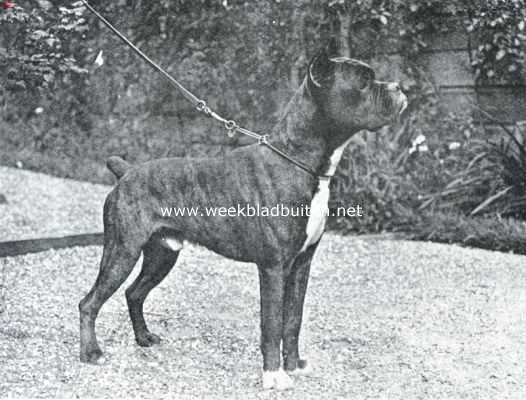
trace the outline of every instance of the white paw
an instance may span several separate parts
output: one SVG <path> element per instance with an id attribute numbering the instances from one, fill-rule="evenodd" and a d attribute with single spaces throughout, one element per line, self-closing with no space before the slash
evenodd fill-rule
<path id="1" fill-rule="evenodd" d="M 97 365 L 102 366 L 109 364 L 110 360 L 106 355 L 102 355 L 96 362 Z"/>
<path id="2" fill-rule="evenodd" d="M 312 375 L 313 371 L 313 369 L 311 365 L 311 363 L 304 362 L 305 364 L 303 368 L 298 367 L 295 369 L 291 371 L 287 371 L 288 375 L 299 376 L 308 376 Z"/>
<path id="3" fill-rule="evenodd" d="M 285 390 L 289 389 L 293 387 L 293 382 L 292 380 L 282 368 L 276 371 L 263 371 L 262 377 L 262 381 L 263 389 L 268 390 L 268 389 Z"/>
<path id="4" fill-rule="evenodd" d="M 110 362 L 110 360 L 108 356 L 106 356 L 106 354 L 101 355 L 101 356 L 94 360 L 89 362 L 87 365 L 93 366 L 97 366 L 98 367 L 108 365 Z"/>

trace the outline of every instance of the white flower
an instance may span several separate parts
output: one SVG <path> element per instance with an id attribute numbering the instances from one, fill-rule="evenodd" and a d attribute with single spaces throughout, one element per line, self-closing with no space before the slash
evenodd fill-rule
<path id="1" fill-rule="evenodd" d="M 449 143 L 449 147 L 448 145 L 449 150 L 455 150 L 461 147 L 461 144 L 458 142 L 453 142 Z"/>
<path id="2" fill-rule="evenodd" d="M 426 137 L 422 134 L 419 134 L 413 141 L 413 145 L 419 145 L 425 142 L 426 141 Z"/>
<path id="3" fill-rule="evenodd" d="M 103 51 L 104 50 L 100 50 L 94 62 L 94 64 L 98 67 L 102 66 L 104 64 Z"/>
<path id="4" fill-rule="evenodd" d="M 411 148 L 409 150 L 409 154 L 411 154 L 418 150 L 419 151 L 427 151 L 428 149 L 427 145 L 424 145 L 425 149 L 423 150 L 420 149 L 421 146 L 422 148 L 422 144 L 426 141 L 426 137 L 422 134 L 420 134 L 414 139 L 413 139 Z"/>
<path id="5" fill-rule="evenodd" d="M 44 108 L 42 107 L 38 107 L 33 111 L 36 112 L 34 113 L 38 115 L 43 113 L 44 112 Z"/>

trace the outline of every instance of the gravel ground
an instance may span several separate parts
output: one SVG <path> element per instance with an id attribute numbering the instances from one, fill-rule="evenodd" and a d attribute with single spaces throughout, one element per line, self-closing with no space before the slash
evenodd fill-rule
<path id="1" fill-rule="evenodd" d="M 365 240 L 328 235 L 324 239 L 313 266 L 310 288 L 307 297 L 302 348 L 316 368 L 311 378 L 296 378 L 296 389 L 285 394 L 261 391 L 259 379 L 260 357 L 257 344 L 259 335 L 257 275 L 254 266 L 232 262 L 200 248 L 187 246 L 173 272 L 151 295 L 145 307 L 151 328 L 165 339 L 160 347 L 143 349 L 134 344 L 122 289 L 104 306 L 98 321 L 98 335 L 110 361 L 103 367 L 82 366 L 78 361 L 77 302 L 94 281 L 101 250 L 97 247 L 79 248 L 1 259 L 3 309 L 0 315 L 0 397 L 135 397 L 274 399 L 288 398 L 309 399 L 329 398 L 356 399 L 524 399 L 526 395 L 525 373 L 526 359 L 526 273 L 524 257 L 444 245 L 412 242 Z"/>
<path id="2" fill-rule="evenodd" d="M 145 307 L 150 327 L 164 338 L 162 345 L 144 350 L 134 343 L 123 292 L 133 277 L 104 306 L 98 320 L 98 337 L 110 361 L 101 368 L 78 363 L 78 327 L 77 302 L 95 280 L 101 251 L 99 247 L 75 248 L 0 259 L 0 397 L 122 397 L 196 399 L 477 399 L 526 399 L 526 338 L 526 273 L 524 256 L 427 243 L 352 238 L 326 234 L 314 261 L 307 299 L 301 348 L 315 369 L 312 377 L 296 377 L 294 390 L 283 393 L 261 390 L 259 374 L 261 359 L 258 348 L 259 334 L 259 307 L 256 268 L 252 265 L 233 262 L 198 247 L 187 245 L 176 267 L 164 282 L 152 292 Z M 7 175 L 12 183 L 19 172 L 26 197 L 49 199 L 68 202 L 68 211 L 53 205 L 54 213 L 32 214 L 28 218 L 43 219 L 26 223 L 27 234 L 52 232 L 69 233 L 76 213 L 83 209 L 90 217 L 85 220 L 90 232 L 95 230 L 100 209 L 87 209 L 88 201 L 97 208 L 107 188 L 84 184 L 1 168 L 0 179 Z M 30 202 L 3 181 L 0 191 L 11 199 L 8 207 L 13 208 L 16 195 L 30 207 Z M 13 217 L 2 212 L 2 226 L 5 219 L 13 229 Z"/>
<path id="3" fill-rule="evenodd" d="M 102 221 L 101 212 L 104 199 L 111 187 L 66 179 L 53 177 L 43 174 L 12 168 L 0 166 L 0 194 L 5 196 L 8 204 L 0 204 L 0 241 L 14 240 L 45 237 L 53 237 L 71 234 L 98 232 L 102 231 Z"/>

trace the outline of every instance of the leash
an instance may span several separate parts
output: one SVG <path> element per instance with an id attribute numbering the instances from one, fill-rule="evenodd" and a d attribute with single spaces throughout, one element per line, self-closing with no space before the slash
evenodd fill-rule
<path id="1" fill-rule="evenodd" d="M 292 163 L 301 169 L 319 179 L 329 179 L 333 176 L 319 174 L 307 165 L 300 161 L 294 159 L 273 145 L 268 140 L 268 135 L 262 135 L 239 126 L 236 121 L 224 118 L 212 110 L 207 104 L 205 100 L 199 98 L 192 93 L 160 66 L 151 59 L 130 41 L 107 20 L 85 0 L 81 0 L 85 7 L 90 11 L 119 38 L 139 56 L 158 72 L 162 74 L 175 88 L 179 90 L 186 99 L 195 106 L 198 111 L 222 123 L 226 129 L 228 137 L 233 137 L 237 132 L 256 139 L 259 145 L 264 145 L 278 155 Z"/>

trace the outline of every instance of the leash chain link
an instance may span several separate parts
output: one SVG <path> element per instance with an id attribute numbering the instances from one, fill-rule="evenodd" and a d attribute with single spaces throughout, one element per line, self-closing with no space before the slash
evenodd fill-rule
<path id="1" fill-rule="evenodd" d="M 301 162 L 292 158 L 269 142 L 268 135 L 261 135 L 247 129 L 241 127 L 233 120 L 228 120 L 222 117 L 211 109 L 204 100 L 200 99 L 196 102 L 196 107 L 198 111 L 203 113 L 206 115 L 211 117 L 224 124 L 224 125 L 227 130 L 228 137 L 233 137 L 237 131 L 245 135 L 256 139 L 259 145 L 264 145 L 277 154 L 295 165 L 301 169 L 321 180 L 322 179 L 330 179 L 332 176 L 324 174 L 319 174 L 314 171 L 308 166 Z"/>
<path id="2" fill-rule="evenodd" d="M 197 103 L 196 107 L 198 111 L 203 113 L 208 116 L 209 116 L 222 123 L 226 129 L 228 137 L 233 137 L 236 131 L 240 128 L 237 123 L 233 120 L 228 120 L 222 117 L 211 109 L 207 104 L 205 100 L 199 99 Z"/>
<path id="3" fill-rule="evenodd" d="M 208 116 L 209 116 L 222 123 L 226 129 L 229 137 L 233 137 L 236 132 L 238 132 L 255 139 L 258 141 L 258 144 L 268 144 L 268 135 L 261 135 L 247 129 L 243 128 L 238 125 L 236 121 L 226 119 L 221 116 L 212 110 L 207 104 L 205 100 L 201 99 L 197 101 L 197 105 L 196 107 L 198 111 L 203 113 Z"/>
<path id="4" fill-rule="evenodd" d="M 320 179 L 330 179 L 331 176 L 324 174 L 318 174 L 309 167 L 303 163 L 290 157 L 285 153 L 271 144 L 268 140 L 268 135 L 261 135 L 247 129 L 241 127 L 233 120 L 228 120 L 222 117 L 211 109 L 203 99 L 197 101 L 196 107 L 199 112 L 203 112 L 204 114 L 213 118 L 220 122 L 222 122 L 227 130 L 228 137 L 233 137 L 236 131 L 253 138 L 256 139 L 259 145 L 264 145 L 277 154 L 291 162 L 299 168 Z"/>

